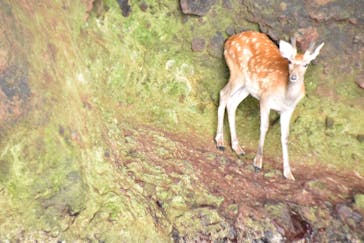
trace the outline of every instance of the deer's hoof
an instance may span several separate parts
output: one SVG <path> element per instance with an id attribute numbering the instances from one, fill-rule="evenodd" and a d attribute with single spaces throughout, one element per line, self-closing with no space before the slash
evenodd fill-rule
<path id="1" fill-rule="evenodd" d="M 261 170 L 263 163 L 263 157 L 261 155 L 257 154 L 253 160 L 253 166 L 258 169 Z"/>
<path id="2" fill-rule="evenodd" d="M 284 177 L 289 180 L 295 181 L 295 179 L 292 173 L 291 172 L 291 171 L 287 172 L 284 172 Z"/>
<path id="3" fill-rule="evenodd" d="M 233 145 L 232 147 L 237 156 L 244 156 L 245 154 L 245 152 L 242 147 L 238 144 L 233 144 Z"/>
<path id="4" fill-rule="evenodd" d="M 217 145 L 217 147 L 216 145 L 217 149 L 221 151 L 225 151 L 225 147 L 221 145 Z"/>
<path id="5" fill-rule="evenodd" d="M 261 172 L 261 168 L 257 167 L 258 166 L 253 166 L 254 168 L 255 173 L 260 173 Z"/>
<path id="6" fill-rule="evenodd" d="M 243 151 L 244 152 L 235 153 L 238 159 L 239 159 L 245 156 L 245 152 Z"/>

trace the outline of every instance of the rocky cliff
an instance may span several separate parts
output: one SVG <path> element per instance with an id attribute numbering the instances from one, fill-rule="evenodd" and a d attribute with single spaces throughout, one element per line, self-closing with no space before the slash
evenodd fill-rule
<path id="1" fill-rule="evenodd" d="M 130 1 L 98 0 L 15 1 L 1 0 L 0 8 L 0 240 L 39 241 L 176 242 L 289 242 L 297 240 L 312 242 L 346 241 L 359 242 L 364 240 L 364 148 L 363 50 L 364 2 L 351 0 L 264 1 L 216 0 L 195 1 L 183 0 Z M 227 81 L 229 73 L 222 56 L 223 43 L 229 35 L 248 29 L 267 33 L 274 42 L 295 35 L 301 49 L 305 50 L 311 41 L 325 41 L 325 46 L 317 60 L 310 66 L 306 76 L 307 95 L 297 108 L 291 123 L 290 150 L 293 171 L 297 180 L 293 183 L 282 178 L 279 125 L 274 122 L 278 114 L 272 114 L 272 124 L 266 141 L 265 162 L 262 173 L 254 173 L 252 162 L 259 136 L 259 104 L 253 99 L 245 100 L 237 112 L 239 138 L 248 152 L 245 157 L 237 157 L 229 150 L 222 152 L 216 151 L 213 140 L 219 91 Z"/>

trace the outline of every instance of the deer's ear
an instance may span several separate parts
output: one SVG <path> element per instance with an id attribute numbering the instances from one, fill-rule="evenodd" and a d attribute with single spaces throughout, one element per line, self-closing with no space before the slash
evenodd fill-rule
<path id="1" fill-rule="evenodd" d="M 293 59 L 296 55 L 297 54 L 297 50 L 289 43 L 285 41 L 281 40 L 279 43 L 279 49 L 282 56 L 283 57 L 288 59 L 289 60 L 293 60 Z"/>
<path id="2" fill-rule="evenodd" d="M 309 50 L 306 51 L 304 55 L 304 59 L 306 62 L 310 62 L 316 58 L 319 54 L 321 49 L 324 45 L 324 42 L 322 43 L 313 51 L 312 50 L 312 54 Z"/>

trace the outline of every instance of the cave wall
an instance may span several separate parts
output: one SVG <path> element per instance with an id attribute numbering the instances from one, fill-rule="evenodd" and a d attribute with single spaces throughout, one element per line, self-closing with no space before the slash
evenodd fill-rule
<path id="1" fill-rule="evenodd" d="M 184 160 L 175 161 L 174 156 L 179 153 L 171 141 L 152 129 L 189 136 L 212 142 L 216 125 L 216 112 L 219 91 L 227 81 L 229 73 L 222 57 L 222 45 L 228 36 L 243 30 L 252 29 L 267 33 L 273 40 L 286 39 L 297 33 L 300 47 L 305 48 L 311 40 L 326 42 L 324 49 L 307 74 L 307 97 L 298 107 L 293 120 L 290 152 L 295 162 L 310 165 L 318 163 L 363 174 L 363 136 L 364 132 L 363 91 L 357 84 L 363 81 L 363 3 L 356 1 L 235 1 L 231 0 L 193 1 L 192 10 L 184 14 L 191 1 L 115 1 L 111 0 L 55 1 L 6 1 L 0 1 L 0 217 L 0 239 L 36 240 L 72 240 L 111 241 L 121 239 L 128 241 L 195 239 L 209 236 L 216 239 L 244 237 L 244 230 L 238 232 L 217 211 L 223 199 L 209 193 L 206 187 L 199 182 L 191 165 Z M 239 135 L 249 150 L 254 151 L 258 140 L 259 117 L 257 102 L 250 98 L 238 111 Z M 279 159 L 279 127 L 274 125 L 266 149 L 267 156 Z M 159 166 L 149 164 L 155 160 L 180 166 L 181 173 L 170 173 Z M 148 140 L 157 150 L 148 157 L 140 148 L 148 148 Z M 249 228 L 264 234 L 264 222 Z M 278 237 L 282 237 L 269 221 L 268 227 Z M 262 236 L 250 233 L 251 240 Z"/>
<path id="2" fill-rule="evenodd" d="M 259 30 L 269 35 L 273 40 L 277 42 L 281 39 L 288 40 L 294 35 L 298 42 L 298 46 L 302 51 L 306 50 L 311 42 L 319 43 L 325 41 L 325 50 L 320 54 L 321 62 L 325 67 L 325 72 L 330 73 L 350 73 L 355 75 L 360 74 L 355 79 L 358 83 L 361 82 L 363 69 L 363 41 L 362 30 L 364 23 L 364 19 L 362 11 L 364 3 L 353 0 L 347 1 L 319 1 L 314 0 L 300 1 L 239 1 L 223 0 L 225 1 L 193 1 L 181 0 L 181 8 L 185 14 L 197 16 L 206 16 L 206 21 L 214 21 L 210 16 L 215 16 L 219 15 L 216 10 L 220 7 L 227 9 L 224 18 L 233 19 L 231 23 L 218 26 L 217 31 L 225 32 L 229 35 L 240 32 L 244 30 L 255 29 Z"/>
<path id="3" fill-rule="evenodd" d="M 318 57 L 309 68 L 306 74 L 306 97 L 297 108 L 294 116 L 291 131 L 295 143 L 309 154 L 316 156 L 325 161 L 340 161 L 339 164 L 360 164 L 358 158 L 362 157 L 361 149 L 362 145 L 362 133 L 361 122 L 363 114 L 363 73 L 364 53 L 362 37 L 362 31 L 364 20 L 362 10 L 364 6 L 362 2 L 352 1 L 250 1 L 190 1 L 185 0 L 180 1 L 181 9 L 186 15 L 183 19 L 185 28 L 191 24 L 190 30 L 191 36 L 187 37 L 196 56 L 207 61 L 200 65 L 205 68 L 206 80 L 202 80 L 202 89 L 197 87 L 199 92 L 208 91 L 214 103 L 218 104 L 218 93 L 215 91 L 221 89 L 228 78 L 225 70 L 226 76 L 215 76 L 209 71 L 217 68 L 213 64 L 216 59 L 222 59 L 222 47 L 225 39 L 232 34 L 247 30 L 257 30 L 265 33 L 277 43 L 281 39 L 288 41 L 294 35 L 298 43 L 298 47 L 302 52 L 313 42 L 320 43 L 325 41 L 325 46 Z M 239 107 L 243 112 L 244 116 L 256 115 L 251 101 L 247 101 Z M 242 142 L 252 147 L 249 131 L 258 129 L 255 127 L 248 127 L 240 122 L 238 117 L 238 123 L 244 131 L 240 137 L 244 138 L 246 133 L 250 137 Z M 274 134 L 279 134 L 276 129 Z M 218 67 L 223 71 L 224 67 Z M 254 120 L 257 124 L 260 120 Z M 341 149 L 341 154 L 337 153 Z"/>

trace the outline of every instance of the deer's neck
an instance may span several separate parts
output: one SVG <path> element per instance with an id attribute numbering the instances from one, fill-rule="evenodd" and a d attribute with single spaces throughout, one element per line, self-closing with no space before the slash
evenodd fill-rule
<path id="1" fill-rule="evenodd" d="M 303 79 L 302 81 L 292 82 L 288 82 L 287 88 L 286 91 L 286 100 L 290 103 L 295 105 L 296 104 L 304 97 L 305 91 Z"/>

